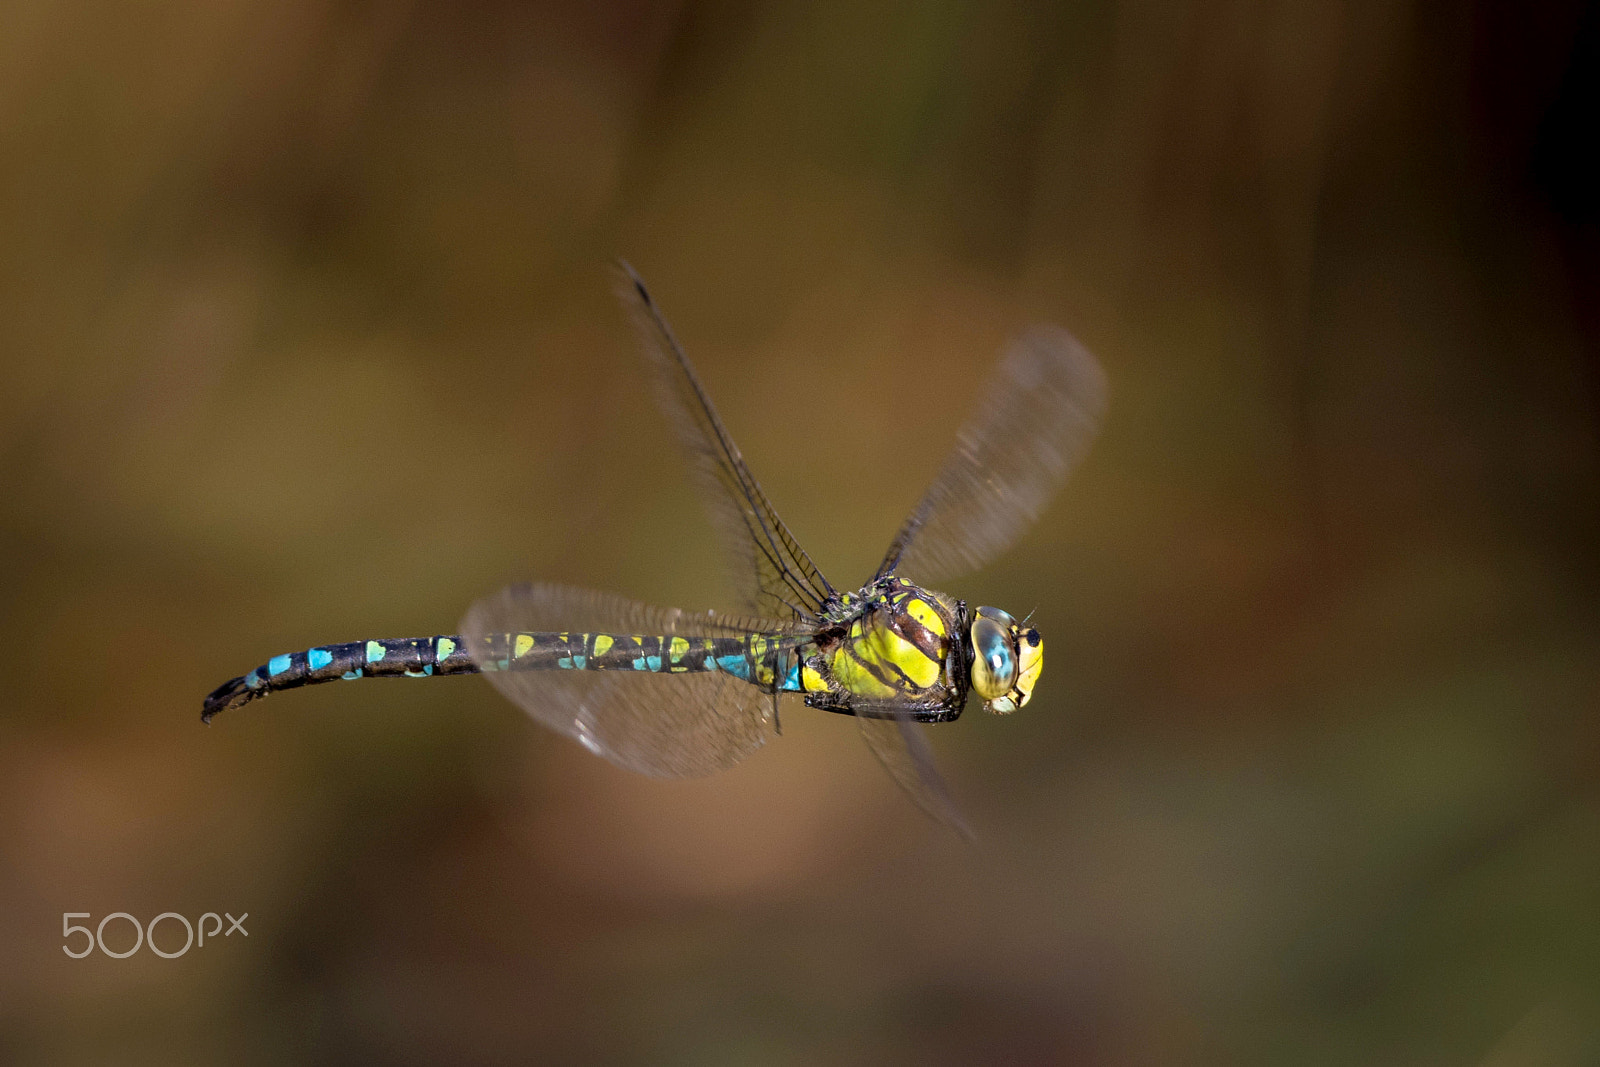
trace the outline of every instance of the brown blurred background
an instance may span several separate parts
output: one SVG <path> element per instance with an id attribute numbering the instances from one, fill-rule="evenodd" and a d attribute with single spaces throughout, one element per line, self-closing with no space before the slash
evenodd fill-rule
<path id="1" fill-rule="evenodd" d="M 0 1061 L 50 1063 L 906 1062 L 1575 1064 L 1600 1062 L 1600 454 L 1599 11 L 1574 4 L 1094 0 L 1065 4 L 365 4 L 294 0 L 96 5 L 15 0 L 0 9 L 0 591 Z M 515 578 L 563 580 L 696 608 L 726 601 L 712 534 L 648 398 L 606 265 L 621 254 L 649 278 L 771 497 L 836 584 L 863 580 L 932 472 L 1005 338 L 1041 318 L 1069 326 L 1103 359 L 1114 391 L 1103 436 L 1047 517 L 1005 558 L 950 591 L 1035 616 L 1051 647 L 1037 700 L 1010 720 L 970 713 L 932 737 L 982 840 L 968 850 L 910 808 L 840 717 L 792 712 L 782 739 L 723 777 L 675 784 L 629 776 L 536 726 L 475 678 L 319 687 L 200 726 L 200 697 L 273 654 L 331 641 L 450 632 L 471 599 Z M 67 959 L 58 924 L 66 913 L 243 912 L 248 930 L 182 956 Z M 946 417 L 909 441 L 894 414 L 910 404 Z"/>

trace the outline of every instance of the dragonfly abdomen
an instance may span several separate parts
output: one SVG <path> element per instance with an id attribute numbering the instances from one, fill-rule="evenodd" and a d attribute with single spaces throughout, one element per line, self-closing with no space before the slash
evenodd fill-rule
<path id="1" fill-rule="evenodd" d="M 479 669 L 467 651 L 465 639 L 451 634 L 422 638 L 369 640 L 313 647 L 302 652 L 279 655 L 245 675 L 225 683 L 205 699 L 202 717 L 207 722 L 220 711 L 236 708 L 273 692 L 311 684 L 368 677 L 424 677 L 454 674 L 476 673 Z"/>
<path id="2" fill-rule="evenodd" d="M 485 647 L 477 658 L 482 671 L 565 669 L 633 671 L 662 674 L 722 672 L 765 690 L 798 690 L 802 654 L 792 639 L 760 633 L 713 637 L 676 635 L 621 635 L 601 633 L 509 633 L 485 635 Z"/>
<path id="3" fill-rule="evenodd" d="M 720 671 L 765 689 L 784 688 L 798 670 L 798 657 L 779 640 L 760 634 L 720 637 L 697 637 L 564 632 L 491 633 L 477 639 L 475 651 L 466 637 L 451 635 L 406 639 L 370 640 L 321 646 L 280 656 L 215 690 L 204 702 L 203 721 L 276 691 L 312 684 L 369 677 L 424 677 L 494 671 L 581 670 L 622 670 L 670 674 Z"/>
<path id="4" fill-rule="evenodd" d="M 722 670 L 744 678 L 752 673 L 750 643 L 753 635 L 717 638 L 664 635 L 620 635 L 600 633 L 547 633 L 530 632 L 485 634 L 477 659 L 482 670 L 540 670 L 545 669 L 630 670 L 654 673 L 694 673 Z"/>

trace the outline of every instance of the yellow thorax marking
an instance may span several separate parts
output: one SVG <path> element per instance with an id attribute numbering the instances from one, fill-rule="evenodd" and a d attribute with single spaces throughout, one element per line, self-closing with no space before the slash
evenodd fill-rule
<path id="1" fill-rule="evenodd" d="M 831 672 L 835 680 L 851 692 L 864 697 L 885 698 L 895 696 L 895 690 L 877 678 L 852 654 L 849 646 L 841 646 L 832 654 Z"/>
<path id="2" fill-rule="evenodd" d="M 947 636 L 947 631 L 943 619 L 931 606 L 921 599 L 913 597 L 906 602 L 905 607 L 906 613 L 931 632 L 941 637 Z"/>
<path id="3" fill-rule="evenodd" d="M 864 644 L 865 650 L 879 661 L 893 664 L 918 688 L 928 688 L 938 680 L 941 665 L 912 643 L 886 627 L 879 627 Z"/>
<path id="4" fill-rule="evenodd" d="M 872 625 L 866 636 L 853 642 L 855 655 L 863 662 L 877 664 L 884 675 L 893 675 L 887 666 L 893 664 L 917 688 L 927 688 L 937 682 L 941 665 L 910 642 L 889 628 L 886 624 L 880 622 Z"/>
<path id="5" fill-rule="evenodd" d="M 801 674 L 803 688 L 809 692 L 826 691 L 827 683 L 816 669 L 809 665 L 804 665 Z"/>

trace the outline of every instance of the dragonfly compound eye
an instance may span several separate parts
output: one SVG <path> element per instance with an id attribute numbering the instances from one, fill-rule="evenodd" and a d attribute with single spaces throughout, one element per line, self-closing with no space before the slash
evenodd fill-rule
<path id="1" fill-rule="evenodd" d="M 1015 686 L 1018 676 L 1018 664 L 1015 629 L 993 616 L 1005 614 L 992 609 L 981 608 L 971 628 L 971 637 L 973 649 L 972 682 L 974 688 L 983 699 L 991 704 L 990 711 L 1013 711 L 1015 707 L 994 707 L 995 702 L 1007 702 L 1007 695 Z"/>

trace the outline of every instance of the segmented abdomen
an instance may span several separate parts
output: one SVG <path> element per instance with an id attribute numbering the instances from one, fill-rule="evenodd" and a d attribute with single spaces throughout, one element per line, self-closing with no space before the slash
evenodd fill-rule
<path id="1" fill-rule="evenodd" d="M 794 654 L 778 640 L 759 633 L 727 637 L 699 637 L 578 633 L 489 634 L 476 658 L 481 670 L 534 670 L 549 669 L 628 670 L 658 673 L 725 672 L 753 684 L 772 687 Z"/>
<path id="2" fill-rule="evenodd" d="M 202 718 L 207 722 L 220 711 L 236 708 L 275 691 L 324 682 L 372 677 L 422 677 L 504 670 L 627 670 L 667 674 L 721 671 L 769 691 L 773 689 L 798 690 L 800 654 L 792 640 L 759 634 L 724 637 L 699 637 L 565 633 L 506 633 L 485 635 L 475 650 L 460 636 L 360 641 L 312 648 L 302 652 L 281 655 L 241 677 L 224 684 L 206 698 Z"/>

